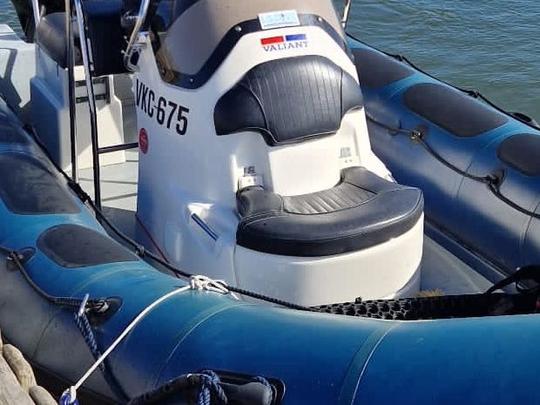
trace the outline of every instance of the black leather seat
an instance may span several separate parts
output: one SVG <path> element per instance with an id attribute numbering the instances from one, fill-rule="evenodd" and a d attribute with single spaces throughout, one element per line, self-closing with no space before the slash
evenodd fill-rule
<path id="1" fill-rule="evenodd" d="M 55 12 L 42 17 L 36 31 L 36 42 L 47 54 L 63 68 L 67 67 L 66 39 L 65 12 Z M 73 23 L 73 29 L 75 41 L 74 53 L 75 59 L 75 63 L 78 65 L 82 64 L 82 58 L 79 41 L 79 34 L 77 24 Z"/>
<path id="2" fill-rule="evenodd" d="M 350 111 L 363 106 L 363 97 L 359 86 L 355 79 L 330 60 L 321 56 L 311 55 L 279 59 L 263 63 L 253 68 L 228 92 L 218 101 L 214 114 L 216 132 L 220 136 L 246 131 L 252 131 L 261 133 L 269 147 L 301 142 L 306 140 L 335 134 L 340 127 L 344 115 Z"/>
<path id="3" fill-rule="evenodd" d="M 83 4 L 87 36 L 92 44 L 91 48 L 93 64 L 93 77 L 106 75 L 127 73 L 124 65 L 123 54 L 127 44 L 121 22 L 122 0 L 85 0 Z M 67 68 L 65 15 L 62 11 L 46 15 L 41 19 L 36 32 L 36 41 L 47 53 L 53 59 L 63 68 Z M 73 28 L 75 43 L 74 55 L 76 64 L 82 64 L 82 58 L 79 39 L 78 25 L 74 21 Z"/>
<path id="4" fill-rule="evenodd" d="M 260 187 L 252 187 L 240 191 L 237 196 L 238 209 L 242 218 L 237 230 L 237 243 L 241 246 L 257 251 L 274 254 L 305 257 L 326 256 L 362 250 L 399 236 L 409 230 L 417 223 L 423 212 L 423 196 L 419 189 L 402 186 L 385 180 L 361 167 L 343 169 L 341 181 L 338 185 L 331 189 L 306 195 L 286 197 L 265 190 Z"/>

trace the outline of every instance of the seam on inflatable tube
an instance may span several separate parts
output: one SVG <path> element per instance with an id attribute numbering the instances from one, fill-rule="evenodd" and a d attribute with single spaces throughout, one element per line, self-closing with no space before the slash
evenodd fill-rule
<path id="1" fill-rule="evenodd" d="M 402 324 L 399 323 L 393 324 L 394 325 L 382 323 L 379 329 L 373 332 L 354 356 L 346 373 L 338 401 L 339 404 L 353 404 L 356 397 L 359 385 L 373 355 L 379 346 L 388 334 Z"/>
<path id="2" fill-rule="evenodd" d="M 178 335 L 181 336 L 167 357 L 157 374 L 151 379 L 153 380 L 150 388 L 156 388 L 166 368 L 168 367 L 171 360 L 176 354 L 183 342 L 204 323 L 215 316 L 229 310 L 246 306 L 250 306 L 254 305 L 243 301 L 236 302 L 225 304 L 218 304 L 210 308 L 201 315 L 194 321 L 187 324 Z"/>

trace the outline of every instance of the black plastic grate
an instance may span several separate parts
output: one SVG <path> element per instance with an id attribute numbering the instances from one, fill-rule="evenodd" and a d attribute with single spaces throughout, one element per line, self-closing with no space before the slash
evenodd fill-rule
<path id="1" fill-rule="evenodd" d="M 500 293 L 502 294 L 488 294 L 460 295 L 433 297 L 409 298 L 390 300 L 361 301 L 346 303 L 324 305 L 312 308 L 316 311 L 326 313 L 379 319 L 398 320 L 419 320 L 476 317 L 535 313 L 539 310 L 538 294 L 534 293 L 528 294 L 517 294 L 513 295 Z"/>

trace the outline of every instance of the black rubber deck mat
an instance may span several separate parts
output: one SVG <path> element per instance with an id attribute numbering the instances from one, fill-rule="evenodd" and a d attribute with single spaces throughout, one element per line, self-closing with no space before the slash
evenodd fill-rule
<path id="1" fill-rule="evenodd" d="M 407 107 L 419 115 L 459 137 L 473 137 L 502 126 L 509 121 L 507 117 L 483 104 L 470 96 L 444 85 L 431 83 L 421 83 L 411 87 L 404 93 L 404 102 Z"/>
<path id="2" fill-rule="evenodd" d="M 71 214 L 80 213 L 79 208 L 67 189 L 63 188 L 54 174 L 41 163 L 30 156 L 19 154 L 10 153 L 8 154 L 0 154 L 0 197 L 10 211 L 17 214 L 26 215 Z"/>
<path id="3" fill-rule="evenodd" d="M 506 139 L 499 145 L 498 152 L 498 157 L 504 162 L 516 170 L 521 172 L 528 176 L 540 176 L 540 135 L 530 134 L 524 134 L 514 135 Z"/>
<path id="4" fill-rule="evenodd" d="M 376 51 L 365 49 L 353 49 L 352 52 L 353 53 L 361 87 L 372 88 L 380 88 L 411 76 L 415 73 L 413 69 L 391 57 Z"/>
<path id="5" fill-rule="evenodd" d="M 539 297 L 537 293 L 523 294 L 513 294 L 495 293 L 489 294 L 454 295 L 445 296 L 410 298 L 383 300 L 363 301 L 359 299 L 355 302 L 319 306 L 312 308 L 317 312 L 379 319 L 398 320 L 417 320 L 440 319 L 477 317 L 490 316 L 538 313 L 538 301 Z"/>
<path id="6" fill-rule="evenodd" d="M 137 261 L 138 258 L 115 241 L 103 234 L 91 229 L 82 226 L 70 224 L 66 224 L 53 227 L 47 230 L 39 237 L 37 245 L 40 250 L 48 257 L 60 266 L 71 269 L 112 263 Z"/>

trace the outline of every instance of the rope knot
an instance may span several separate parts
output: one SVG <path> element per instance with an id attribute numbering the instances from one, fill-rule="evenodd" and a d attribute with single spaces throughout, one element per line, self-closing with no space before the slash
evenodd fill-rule
<path id="1" fill-rule="evenodd" d="M 103 314 L 107 312 L 110 308 L 110 306 L 106 299 L 98 299 L 98 300 L 91 301 L 93 302 L 87 304 L 88 311 L 98 314 Z"/>
<path id="2" fill-rule="evenodd" d="M 68 179 L 68 185 L 81 201 L 83 204 L 87 202 L 92 201 L 91 200 L 90 196 L 86 193 L 78 183 L 70 179 L 69 181 Z"/>
<path id="3" fill-rule="evenodd" d="M 23 266 L 23 263 L 26 259 L 25 255 L 20 252 L 14 250 L 10 250 L 7 254 L 5 260 L 7 260 L 5 261 L 14 265 L 20 270 L 21 266 Z"/>
<path id="4" fill-rule="evenodd" d="M 479 98 L 481 95 L 479 91 L 474 89 L 470 89 L 472 90 L 465 90 L 464 92 L 471 96 L 471 97 L 475 98 Z"/>
<path id="5" fill-rule="evenodd" d="M 226 405 L 228 401 L 227 397 L 223 389 L 220 384 L 220 378 L 214 371 L 210 370 L 204 370 L 199 374 L 201 387 L 198 396 L 197 405 L 210 405 L 212 402 L 212 393 L 215 397 L 217 399 L 218 403 Z"/>
<path id="6" fill-rule="evenodd" d="M 62 396 L 61 396 L 59 401 L 59 405 L 79 405 L 79 401 L 77 399 L 77 391 L 74 387 L 70 387 L 70 388 L 63 392 Z"/>
<path id="7" fill-rule="evenodd" d="M 420 130 L 415 130 L 417 129 L 413 130 L 412 130 L 410 134 L 410 139 L 413 141 L 418 141 L 423 139 L 424 135 Z"/>
<path id="8" fill-rule="evenodd" d="M 208 291 L 222 294 L 227 295 L 231 295 L 235 299 L 239 300 L 238 296 L 231 291 L 230 290 L 227 283 L 223 280 L 215 280 L 203 275 L 197 275 L 190 278 L 190 285 L 193 290 L 202 291 Z"/>
<path id="9" fill-rule="evenodd" d="M 146 251 L 145 247 L 141 245 L 137 245 L 135 249 L 135 252 L 138 257 L 144 258 L 146 255 Z"/>

